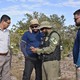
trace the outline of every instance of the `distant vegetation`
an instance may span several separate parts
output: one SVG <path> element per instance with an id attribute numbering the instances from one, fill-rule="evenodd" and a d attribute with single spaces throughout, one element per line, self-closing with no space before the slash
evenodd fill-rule
<path id="1" fill-rule="evenodd" d="M 73 25 L 65 26 L 65 22 L 66 20 L 64 16 L 65 15 L 58 16 L 57 14 L 53 14 L 49 16 L 47 16 L 43 13 L 33 12 L 33 14 L 29 14 L 27 13 L 23 16 L 26 17 L 16 23 L 16 25 L 13 25 L 10 31 L 11 31 L 11 45 L 13 52 L 13 53 L 17 54 L 21 51 L 20 50 L 19 46 L 22 34 L 26 31 L 27 31 L 30 24 L 30 20 L 34 18 L 37 18 L 39 20 L 39 24 L 40 23 L 45 20 L 46 20 L 50 21 L 52 25 L 54 30 L 58 31 L 61 36 L 61 40 L 63 40 L 61 42 L 63 47 L 62 56 L 65 56 L 69 54 L 72 50 L 74 40 L 77 28 L 76 30 L 76 27 Z"/>

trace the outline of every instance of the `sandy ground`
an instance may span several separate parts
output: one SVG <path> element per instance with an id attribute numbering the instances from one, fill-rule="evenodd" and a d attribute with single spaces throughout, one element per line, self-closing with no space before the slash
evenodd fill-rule
<path id="1" fill-rule="evenodd" d="M 65 59 L 60 61 L 61 77 L 61 79 L 59 80 L 76 80 L 76 74 L 75 76 L 76 72 L 75 68 L 73 64 L 73 60 L 72 57 L 66 57 Z M 12 61 L 11 72 L 12 80 L 22 80 L 23 71 L 24 67 L 24 57 L 20 56 L 17 56 L 13 55 L 12 57 Z M 34 77 L 35 77 L 34 70 L 33 71 L 32 75 L 31 80 L 35 80 Z"/>

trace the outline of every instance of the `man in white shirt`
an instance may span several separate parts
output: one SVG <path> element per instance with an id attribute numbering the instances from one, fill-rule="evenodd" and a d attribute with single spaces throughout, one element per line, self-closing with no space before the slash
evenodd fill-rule
<path id="1" fill-rule="evenodd" d="M 10 61 L 11 59 L 9 47 L 10 47 L 10 37 L 9 30 L 7 29 L 9 26 L 11 22 L 11 18 L 7 15 L 2 15 L 0 21 L 0 80 L 11 80 L 10 73 Z"/>

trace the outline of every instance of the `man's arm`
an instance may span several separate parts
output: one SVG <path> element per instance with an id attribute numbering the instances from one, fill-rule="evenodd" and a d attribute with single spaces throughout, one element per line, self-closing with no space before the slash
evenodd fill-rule
<path id="1" fill-rule="evenodd" d="M 22 53 L 23 51 L 24 56 L 27 56 L 26 51 L 26 42 L 22 40 L 21 41 L 20 46 Z"/>
<path id="2" fill-rule="evenodd" d="M 54 51 L 57 45 L 58 45 L 59 39 L 59 35 L 56 33 L 55 33 L 51 35 L 50 41 L 50 45 L 47 47 L 42 48 L 40 49 L 41 48 L 36 48 L 32 47 L 31 51 L 32 49 L 32 51 L 37 53 L 38 54 L 49 54 Z"/>

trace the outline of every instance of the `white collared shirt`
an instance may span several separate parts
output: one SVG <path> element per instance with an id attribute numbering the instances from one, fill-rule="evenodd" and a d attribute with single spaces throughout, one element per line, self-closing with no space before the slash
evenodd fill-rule
<path id="1" fill-rule="evenodd" d="M 10 44 L 10 34 L 8 29 L 3 30 L 3 32 L 0 28 L 0 53 L 4 53 L 8 52 Z"/>

